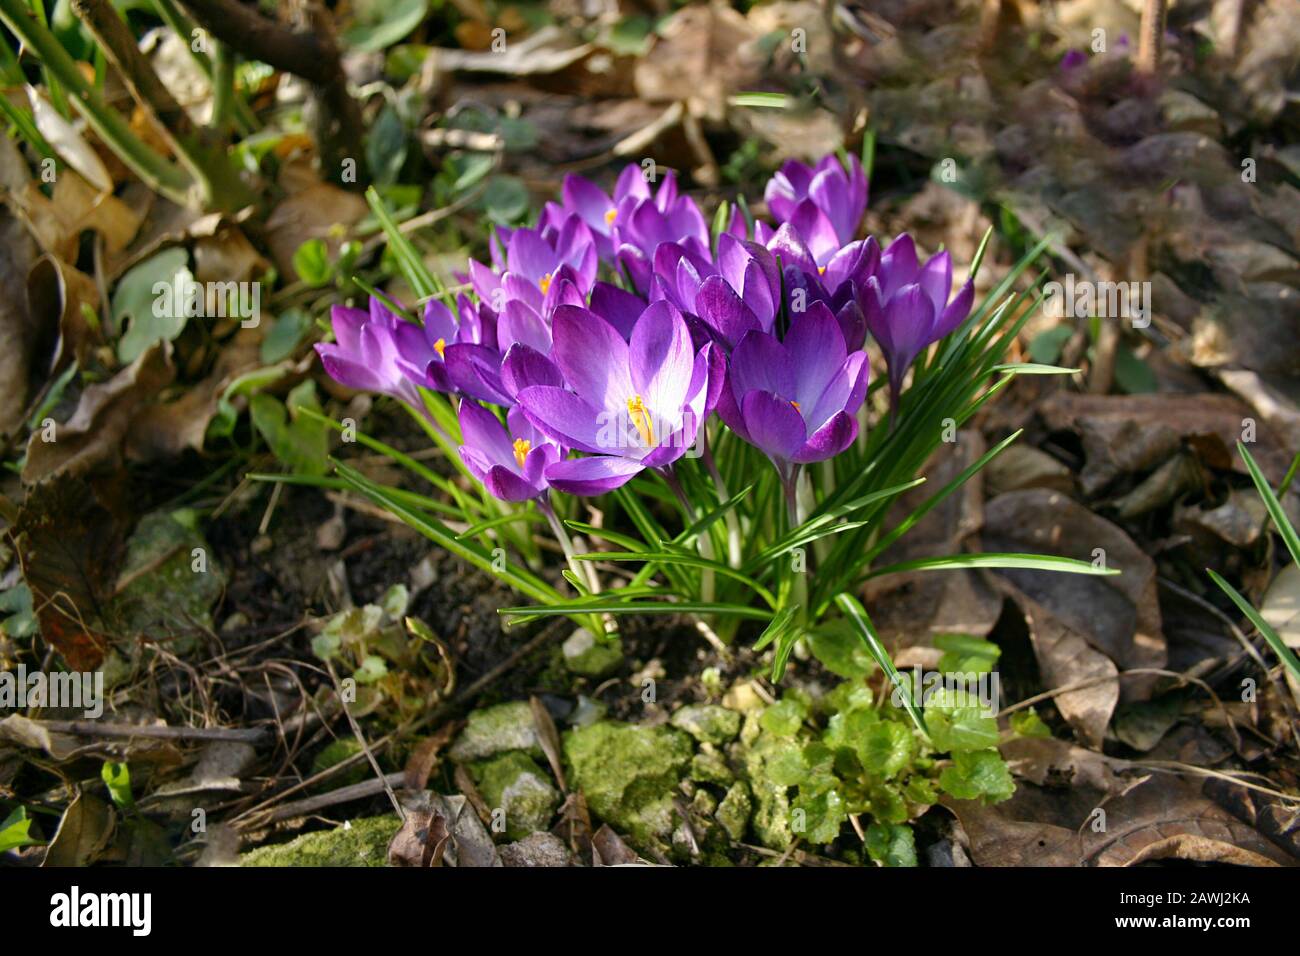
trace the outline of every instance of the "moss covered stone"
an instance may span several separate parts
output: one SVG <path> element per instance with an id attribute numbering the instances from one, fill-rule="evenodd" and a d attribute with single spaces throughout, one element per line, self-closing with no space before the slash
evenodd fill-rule
<path id="1" fill-rule="evenodd" d="M 701 704 L 682 707 L 671 716 L 672 725 L 688 732 L 698 741 L 716 745 L 725 743 L 735 738 L 740 731 L 741 717 L 739 713 L 717 705 Z"/>
<path id="2" fill-rule="evenodd" d="M 714 817 L 732 840 L 738 841 L 742 839 L 748 827 L 753 808 L 753 802 L 748 785 L 742 781 L 737 781 L 729 790 L 717 808 Z"/>
<path id="3" fill-rule="evenodd" d="M 466 726 L 449 752 L 451 758 L 459 763 L 485 759 L 512 750 L 523 751 L 534 757 L 541 758 L 543 753 L 537 739 L 532 713 L 528 701 L 515 701 L 474 711 L 469 716 Z"/>
<path id="4" fill-rule="evenodd" d="M 262 847 L 241 855 L 241 866 L 273 867 L 379 867 L 385 865 L 388 845 L 400 825 L 393 815 L 356 819 L 349 824 L 329 830 L 305 834 L 287 843 Z"/>
<path id="5" fill-rule="evenodd" d="M 561 645 L 565 666 L 571 673 L 592 678 L 599 678 L 616 668 L 623 659 L 623 651 L 621 641 L 617 638 L 606 638 L 598 639 L 585 629 L 578 629 Z"/>
<path id="6" fill-rule="evenodd" d="M 662 850 L 670 838 L 676 822 L 672 798 L 688 769 L 692 755 L 691 739 L 685 734 L 667 726 L 653 727 L 602 721 L 567 732 L 564 739 L 565 757 L 572 769 L 574 785 L 582 790 L 593 813 L 624 835 L 635 845 L 648 850 Z"/>
<path id="7" fill-rule="evenodd" d="M 755 714 L 749 714 L 741 735 L 745 775 L 750 785 L 754 803 L 752 826 L 761 843 L 769 848 L 784 849 L 793 837 L 790 827 L 789 781 L 782 772 L 788 762 L 789 752 L 796 745 L 790 740 L 761 730 Z"/>
<path id="8" fill-rule="evenodd" d="M 480 790 L 490 808 L 504 810 L 507 835 L 511 840 L 520 840 L 537 831 L 546 829 L 562 797 L 544 771 L 524 753 L 515 751 L 497 757 L 480 767 L 477 774 Z"/>
<path id="9" fill-rule="evenodd" d="M 696 782 L 727 786 L 733 781 L 735 776 L 722 754 L 707 745 L 702 745 L 701 750 L 692 757 L 690 772 L 690 778 Z"/>

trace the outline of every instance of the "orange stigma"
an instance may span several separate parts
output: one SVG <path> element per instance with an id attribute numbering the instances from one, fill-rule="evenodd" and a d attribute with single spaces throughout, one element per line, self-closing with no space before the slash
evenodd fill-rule
<path id="1" fill-rule="evenodd" d="M 439 357 L 445 359 L 445 353 L 446 343 L 444 338 L 438 338 L 433 346 Z"/>
<path id="2" fill-rule="evenodd" d="M 615 207 L 611 207 L 604 215 L 604 219 L 607 225 L 612 225 L 617 216 L 617 210 Z"/>
<path id="3" fill-rule="evenodd" d="M 531 449 L 531 442 L 526 439 L 516 439 L 513 443 L 513 451 L 516 462 L 521 469 L 525 466 L 525 461 Z"/>
<path id="4" fill-rule="evenodd" d="M 539 281 L 539 287 L 541 292 L 545 295 L 548 291 L 552 281 L 552 274 L 547 272 Z"/>
<path id="5" fill-rule="evenodd" d="M 801 410 L 799 402 L 792 400 L 791 399 L 790 404 L 797 411 Z"/>
<path id="6" fill-rule="evenodd" d="M 646 446 L 653 446 L 655 442 L 653 429 L 648 412 L 640 395 L 637 395 L 627 400 L 627 408 L 633 424 Z"/>

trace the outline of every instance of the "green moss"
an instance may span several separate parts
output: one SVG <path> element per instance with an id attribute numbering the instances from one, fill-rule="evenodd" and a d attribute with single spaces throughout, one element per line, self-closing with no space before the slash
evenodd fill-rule
<path id="1" fill-rule="evenodd" d="M 310 774 L 315 775 L 338 764 L 362 751 L 361 744 L 354 738 L 349 737 L 335 739 L 323 747 L 314 758 Z M 313 788 L 313 792 L 323 792 L 363 781 L 371 774 L 369 763 L 360 759 L 344 770 L 325 780 Z"/>
<path id="2" fill-rule="evenodd" d="M 574 785 L 583 791 L 592 812 L 641 848 L 663 850 L 675 826 L 675 814 L 672 798 L 691 761 L 692 745 L 687 735 L 669 727 L 651 727 L 602 721 L 566 733 L 564 740 L 565 756 L 572 769 Z"/>
<path id="3" fill-rule="evenodd" d="M 724 757 L 715 750 L 705 745 L 692 759 L 690 771 L 690 778 L 696 782 L 727 786 L 733 781 L 735 776 Z"/>
<path id="4" fill-rule="evenodd" d="M 523 752 L 513 751 L 495 758 L 480 767 L 477 776 L 481 793 L 492 809 L 501 809 L 505 812 L 506 834 L 511 840 L 520 840 L 537 831 L 546 829 L 560 802 L 561 796 L 544 771 Z"/>
<path id="5" fill-rule="evenodd" d="M 257 848 L 241 856 L 241 866 L 274 867 L 379 867 L 385 865 L 388 844 L 400 825 L 393 815 L 356 819 L 348 825 L 329 830 L 305 834 L 287 843 Z"/>
<path id="6" fill-rule="evenodd" d="M 789 789 L 791 782 L 788 764 L 793 748 L 792 741 L 769 733 L 760 732 L 752 737 L 752 742 L 744 751 L 744 766 L 754 801 L 753 828 L 761 843 L 769 848 L 784 849 L 791 841 Z M 759 719 L 751 714 L 747 719 L 746 732 L 751 725 L 759 725 Z M 751 738 L 750 733 L 742 733 L 742 738 Z"/>
<path id="7" fill-rule="evenodd" d="M 607 639 L 598 639 L 585 629 L 578 629 L 562 644 L 562 651 L 566 668 L 574 674 L 594 678 L 602 677 L 617 667 L 623 659 L 622 641 L 617 638 Z"/>
<path id="8" fill-rule="evenodd" d="M 513 750 L 523 751 L 534 757 L 541 758 L 543 754 L 537 739 L 531 709 L 527 701 L 515 701 L 477 710 L 470 714 L 466 726 L 450 751 L 451 758 L 459 763 L 480 760 Z"/>
<path id="9" fill-rule="evenodd" d="M 670 717 L 672 725 L 688 732 L 698 741 L 717 745 L 733 740 L 739 733 L 741 722 L 741 715 L 735 711 L 716 705 L 703 704 L 683 706 Z"/>
<path id="10" fill-rule="evenodd" d="M 714 814 L 715 818 L 732 840 L 738 841 L 742 839 L 748 827 L 753 808 L 753 802 L 748 785 L 739 780 L 728 791 Z"/>

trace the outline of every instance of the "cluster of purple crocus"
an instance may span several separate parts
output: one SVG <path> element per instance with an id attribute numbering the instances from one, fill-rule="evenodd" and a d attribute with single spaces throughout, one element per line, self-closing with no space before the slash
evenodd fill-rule
<path id="1" fill-rule="evenodd" d="M 869 333 L 884 353 L 895 403 L 907 369 L 922 351 L 957 328 L 970 312 L 974 290 L 969 280 L 952 296 L 952 260 L 944 251 L 921 263 L 911 238 L 904 234 L 882 250 L 874 238 L 857 238 L 868 199 L 867 177 L 856 157 L 829 156 L 814 166 L 787 161 L 765 188 L 765 200 L 774 223 L 752 222 L 737 208 L 715 238 L 695 201 L 681 193 L 671 172 L 654 184 L 639 165 L 625 168 L 611 195 L 583 177 L 567 176 L 560 203 L 547 203 L 535 227 L 499 231 L 490 242 L 490 264 L 472 260 L 455 301 L 428 301 L 418 323 L 372 299 L 367 310 L 337 306 L 332 311 L 335 342 L 316 346 L 329 375 L 345 386 L 383 393 L 423 410 L 420 388 L 459 396 L 462 461 L 491 494 L 504 500 L 547 502 L 548 488 L 585 496 L 609 492 L 648 468 L 670 475 L 675 462 L 705 440 L 704 426 L 714 411 L 737 435 L 766 453 L 789 487 L 800 466 L 837 456 L 856 439 L 870 372 L 864 346 Z"/>

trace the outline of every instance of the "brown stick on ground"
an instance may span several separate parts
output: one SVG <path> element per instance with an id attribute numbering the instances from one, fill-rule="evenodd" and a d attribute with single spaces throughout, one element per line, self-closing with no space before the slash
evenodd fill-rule
<path id="1" fill-rule="evenodd" d="M 90 721 L 45 720 L 33 721 L 50 732 L 80 736 L 127 739 L 141 738 L 206 741 L 229 741 L 256 744 L 269 737 L 268 731 L 261 728 L 197 728 L 153 725 L 140 725 L 106 724 Z"/>
<path id="2" fill-rule="evenodd" d="M 361 187 L 364 183 L 364 157 L 359 149 L 365 135 L 360 108 L 349 92 L 333 27 L 327 11 L 315 4 L 308 5 L 305 28 L 300 30 L 270 19 L 234 0 L 180 0 L 181 4 L 204 29 L 239 53 L 300 77 L 310 84 L 317 104 L 315 128 L 322 169 L 331 181 L 338 181 L 344 159 L 354 159 L 357 169 L 356 183 L 344 182 L 345 186 Z"/>

